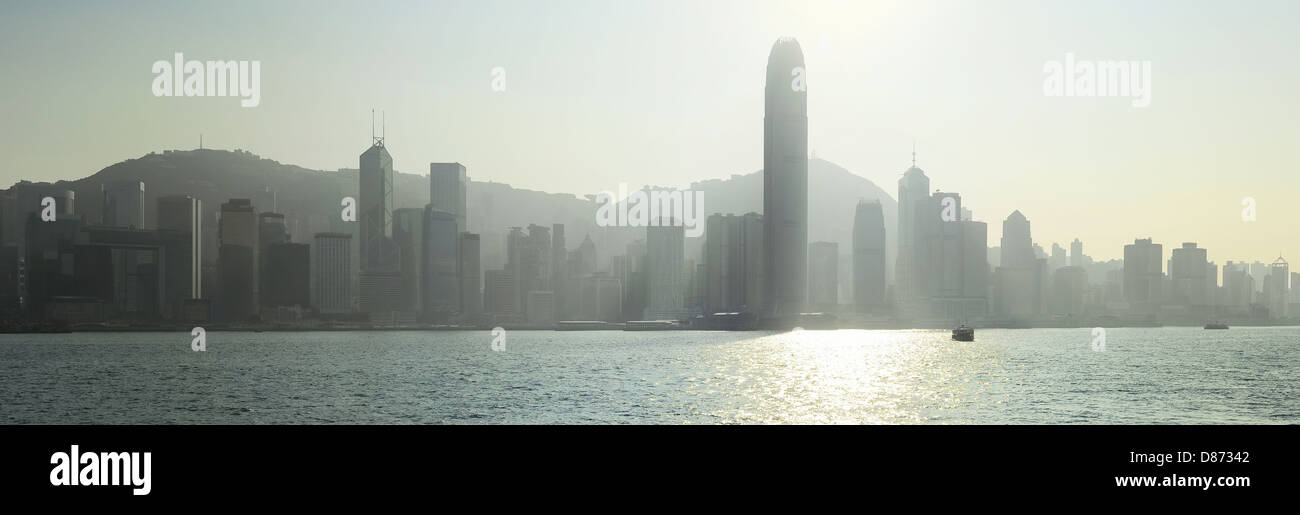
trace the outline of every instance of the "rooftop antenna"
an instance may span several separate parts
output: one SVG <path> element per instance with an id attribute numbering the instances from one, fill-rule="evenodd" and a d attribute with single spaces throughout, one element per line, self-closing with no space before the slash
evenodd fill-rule
<path id="1" fill-rule="evenodd" d="M 203 148 L 203 136 L 201 132 L 200 137 L 200 142 L 199 149 L 202 150 Z"/>
<path id="2" fill-rule="evenodd" d="M 916 165 L 916 148 L 915 139 L 913 143 L 912 156 L 912 166 L 915 167 Z"/>

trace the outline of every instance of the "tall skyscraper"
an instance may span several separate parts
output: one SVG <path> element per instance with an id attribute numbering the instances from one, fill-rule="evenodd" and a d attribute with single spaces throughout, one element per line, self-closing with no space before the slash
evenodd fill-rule
<path id="1" fill-rule="evenodd" d="M 457 225 L 458 234 L 467 231 L 467 189 L 468 179 L 465 167 L 459 163 L 431 163 L 429 176 L 430 190 L 430 203 L 435 210 L 453 214 Z"/>
<path id="2" fill-rule="evenodd" d="M 1153 243 L 1151 238 L 1135 239 L 1134 243 L 1124 246 L 1124 279 L 1123 288 L 1126 301 L 1130 304 L 1130 308 L 1139 311 L 1150 311 L 1157 307 L 1163 299 L 1163 272 L 1162 245 Z"/>
<path id="3" fill-rule="evenodd" d="M 402 290 L 400 303 L 402 310 L 420 313 L 423 309 L 424 274 L 426 266 L 424 241 L 426 220 L 425 209 L 417 208 L 402 208 L 394 211 L 393 240 L 399 251 L 399 269 L 402 279 Z"/>
<path id="4" fill-rule="evenodd" d="M 820 311 L 834 311 L 838 305 L 839 280 L 838 276 L 839 262 L 839 246 L 837 242 L 814 242 L 809 245 L 809 282 L 809 305 Z"/>
<path id="5" fill-rule="evenodd" d="M 202 286 L 202 201 L 187 195 L 161 196 L 157 201 L 158 228 L 167 250 L 165 269 L 166 311 L 170 316 L 180 317 L 186 301 L 204 298 Z"/>
<path id="6" fill-rule="evenodd" d="M 683 318 L 687 315 L 685 308 L 684 245 L 685 239 L 684 226 L 669 223 L 647 227 L 646 260 L 647 282 L 647 303 L 644 313 L 644 319 L 674 319 Z"/>
<path id="7" fill-rule="evenodd" d="M 765 89 L 764 146 L 764 263 L 767 271 L 764 275 L 768 285 L 764 289 L 768 317 L 788 317 L 804 311 L 807 292 L 807 253 L 808 133 L 806 72 L 801 47 L 794 38 L 781 38 L 773 45 L 768 60 Z"/>
<path id="8" fill-rule="evenodd" d="M 1212 305 L 1209 287 L 1210 281 L 1207 277 L 1209 266 L 1206 249 L 1197 247 L 1196 243 L 1189 242 L 1182 244 L 1181 248 L 1172 250 L 1168 265 L 1168 270 L 1172 290 L 1170 298 L 1172 304 L 1193 307 L 1207 307 Z"/>
<path id="9" fill-rule="evenodd" d="M 706 315 L 723 312 L 739 312 L 760 314 L 763 307 L 764 268 L 762 262 L 764 255 L 763 237 L 764 232 L 762 215 L 752 212 L 741 216 L 714 214 L 707 219 L 704 258 L 704 310 Z"/>
<path id="10" fill-rule="evenodd" d="M 898 255 L 896 263 L 896 291 L 900 300 L 908 302 L 923 296 L 928 282 L 923 267 L 929 260 L 929 248 L 918 240 L 924 236 L 925 222 L 930 214 L 930 181 L 923 170 L 916 166 L 915 150 L 913 152 L 913 164 L 903 174 L 898 183 Z"/>
<path id="11" fill-rule="evenodd" d="M 394 175 L 391 157 L 384 145 L 384 139 L 375 137 L 372 146 L 359 156 L 359 206 L 361 272 L 385 272 L 396 271 L 397 259 L 395 245 L 391 243 L 392 229 L 392 219 L 394 207 L 393 192 Z"/>
<path id="12" fill-rule="evenodd" d="M 1033 318 L 1041 312 L 1043 283 L 1047 280 L 1045 258 L 1041 267 L 1034 251 L 1030 221 L 1017 209 L 1004 221 L 1000 247 L 1001 252 L 1000 265 L 996 272 L 997 280 L 995 285 L 997 290 L 996 299 L 995 314 L 1003 319 L 1022 320 Z"/>
<path id="13" fill-rule="evenodd" d="M 480 268 L 480 238 L 478 234 L 465 232 L 460 234 L 458 250 L 459 254 L 459 263 L 458 274 L 460 282 L 459 292 L 460 296 L 460 312 L 461 320 L 467 323 L 475 323 L 483 309 Z"/>
<path id="14" fill-rule="evenodd" d="M 314 237 L 314 254 L 311 264 L 313 271 L 313 302 L 317 310 L 323 314 L 343 314 L 352 312 L 352 282 L 351 251 L 352 235 L 345 233 L 328 233 L 317 233 Z"/>
<path id="15" fill-rule="evenodd" d="M 886 279 L 886 258 L 885 250 L 886 234 L 882 204 L 877 199 L 867 203 L 864 199 L 858 203 L 855 212 L 853 235 L 853 291 L 855 308 L 859 312 L 869 312 L 879 308 L 885 304 L 887 288 Z"/>
<path id="16" fill-rule="evenodd" d="M 425 225 L 424 250 L 426 267 L 424 274 L 425 285 L 423 294 L 426 319 L 433 322 L 450 322 L 460 314 L 460 280 L 458 274 L 460 259 L 458 248 L 460 235 L 457 231 L 457 222 L 454 214 L 435 210 L 431 204 L 425 207 Z"/>
<path id="17" fill-rule="evenodd" d="M 144 183 L 139 181 L 116 181 L 107 183 L 101 185 L 102 199 L 102 223 L 106 226 L 124 227 L 144 229 Z"/>
<path id="18" fill-rule="evenodd" d="M 1262 293 L 1270 314 L 1274 319 L 1285 318 L 1289 316 L 1288 298 L 1290 285 L 1288 283 L 1290 276 L 1288 262 L 1281 255 L 1269 265 L 1269 270 Z"/>
<path id="19" fill-rule="evenodd" d="M 1077 238 L 1072 241 L 1070 247 L 1069 260 L 1070 266 L 1075 266 L 1080 267 L 1085 266 L 1083 251 L 1083 243 Z"/>
<path id="20" fill-rule="evenodd" d="M 219 248 L 218 265 L 220 290 L 217 295 L 216 314 L 219 320 L 229 322 L 243 322 L 259 312 L 259 227 L 257 214 L 250 199 L 232 199 L 221 206 L 218 234 Z"/>

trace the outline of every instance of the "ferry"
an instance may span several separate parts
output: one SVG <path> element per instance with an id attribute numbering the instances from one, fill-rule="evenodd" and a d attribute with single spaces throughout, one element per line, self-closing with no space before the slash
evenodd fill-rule
<path id="1" fill-rule="evenodd" d="M 1205 324 L 1204 329 L 1209 330 L 1225 330 L 1230 328 L 1226 323 L 1218 322 L 1213 322 Z"/>
<path id="2" fill-rule="evenodd" d="M 974 329 L 963 323 L 952 331 L 952 340 L 959 341 L 970 342 L 974 341 Z"/>

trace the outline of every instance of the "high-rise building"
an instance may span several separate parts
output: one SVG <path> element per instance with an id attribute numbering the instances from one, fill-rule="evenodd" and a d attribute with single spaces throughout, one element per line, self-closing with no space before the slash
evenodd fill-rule
<path id="1" fill-rule="evenodd" d="M 765 89 L 763 196 L 764 238 L 765 249 L 763 263 L 766 268 L 764 293 L 768 317 L 789 317 L 804 311 L 807 292 L 807 245 L 808 141 L 807 88 L 802 50 L 798 42 L 792 38 L 782 38 L 773 45 L 768 59 Z"/>
<path id="2" fill-rule="evenodd" d="M 1069 261 L 1069 266 L 1074 266 L 1081 267 L 1087 264 L 1084 260 L 1085 256 L 1083 254 L 1083 243 L 1077 238 L 1072 241 L 1070 246 Z"/>
<path id="3" fill-rule="evenodd" d="M 1150 311 L 1159 306 L 1164 297 L 1163 284 L 1163 260 L 1162 245 L 1153 243 L 1151 238 L 1135 239 L 1134 243 L 1124 246 L 1124 280 L 1123 287 L 1125 300 L 1130 304 L 1130 308 L 1140 312 Z"/>
<path id="4" fill-rule="evenodd" d="M 997 304 L 995 312 L 1000 318 L 1020 320 L 1032 318 L 1039 314 L 1042 306 L 1041 294 L 1046 264 L 1045 259 L 1041 267 L 1034 251 L 1031 234 L 1031 225 L 1028 219 L 1016 209 L 1004 222 L 1000 246 L 1001 252 L 1000 265 L 996 272 Z"/>
<path id="5" fill-rule="evenodd" d="M 551 233 L 550 282 L 554 295 L 554 314 L 556 320 L 568 320 L 571 314 L 569 310 L 569 290 L 567 250 L 565 238 L 565 226 L 561 224 L 552 224 Z"/>
<path id="6" fill-rule="evenodd" d="M 1267 307 L 1268 307 L 1270 316 L 1276 319 L 1286 318 L 1290 316 L 1288 303 L 1289 291 L 1289 286 L 1288 282 L 1290 278 L 1289 263 L 1280 256 L 1269 266 L 1269 270 L 1262 293 Z"/>
<path id="7" fill-rule="evenodd" d="M 819 311 L 833 311 L 838 307 L 839 281 L 838 272 L 839 244 L 835 242 L 814 242 L 809 244 L 808 257 L 809 306 Z"/>
<path id="8" fill-rule="evenodd" d="M 898 252 L 896 264 L 896 291 L 900 301 L 910 302 L 923 296 L 927 289 L 928 277 L 925 273 L 929 260 L 929 247 L 923 243 L 926 227 L 925 223 L 929 218 L 931 205 L 930 196 L 930 181 L 922 169 L 918 168 L 915 163 L 915 152 L 913 152 L 913 165 L 904 172 L 898 183 Z"/>
<path id="9" fill-rule="evenodd" d="M 762 215 L 750 212 L 742 216 L 714 214 L 707 219 L 704 258 L 704 310 L 706 314 L 735 312 L 760 313 L 764 305 L 762 294 L 765 283 L 763 279 L 764 268 L 762 264 L 764 249 L 762 242 L 764 235 Z"/>
<path id="10" fill-rule="evenodd" d="M 877 200 L 869 201 L 861 200 L 855 210 L 853 233 L 853 298 L 856 311 L 865 313 L 877 310 L 885 304 L 887 288 L 886 277 L 886 234 L 882 204 Z"/>
<path id="11" fill-rule="evenodd" d="M 310 245 L 293 243 L 275 243 L 266 248 L 264 281 L 265 289 L 262 295 L 262 304 L 263 308 L 298 306 L 303 308 L 311 306 Z"/>
<path id="12" fill-rule="evenodd" d="M 158 197 L 157 203 L 158 230 L 167 250 L 165 266 L 165 312 L 171 317 L 180 317 L 186 301 L 205 298 L 202 286 L 202 201 L 196 198 L 180 195 Z"/>
<path id="13" fill-rule="evenodd" d="M 1197 247 L 1196 243 L 1189 242 L 1182 244 L 1181 248 L 1172 250 L 1168 265 L 1168 269 L 1172 290 L 1170 294 L 1171 304 L 1193 307 L 1207 307 L 1212 305 L 1212 296 L 1209 288 L 1212 277 L 1208 279 L 1209 267 L 1206 249 Z"/>
<path id="14" fill-rule="evenodd" d="M 431 204 L 425 207 L 425 233 L 424 242 L 425 248 L 424 295 L 425 319 L 434 322 L 450 322 L 460 315 L 460 279 L 458 273 L 460 262 L 460 255 L 458 249 L 460 235 L 457 231 L 456 216 L 452 213 L 435 210 Z"/>
<path id="15" fill-rule="evenodd" d="M 684 246 L 685 241 L 684 226 L 669 222 L 647 227 L 646 261 L 647 281 L 647 303 L 644 314 L 644 319 L 672 319 L 685 318 L 688 314 L 685 309 Z"/>
<path id="16" fill-rule="evenodd" d="M 221 206 L 218 234 L 219 247 L 218 258 L 219 291 L 215 308 L 218 320 L 228 322 L 242 322 L 259 313 L 258 297 L 259 283 L 259 227 L 257 214 L 250 199 L 232 199 Z"/>
<path id="17" fill-rule="evenodd" d="M 115 181 L 101 185 L 102 201 L 102 223 L 106 226 L 135 228 L 144 229 L 144 183 L 140 181 Z"/>
<path id="18" fill-rule="evenodd" d="M 465 232 L 460 234 L 459 245 L 459 263 L 458 274 L 460 282 L 459 292 L 460 296 L 459 304 L 461 319 L 469 324 L 477 321 L 483 309 L 480 267 L 480 238 L 478 234 Z"/>
<path id="19" fill-rule="evenodd" d="M 318 311 L 323 314 L 342 314 L 352 312 L 352 279 L 351 252 L 352 235 L 345 233 L 327 233 L 314 234 L 314 256 L 311 261 L 313 290 L 313 303 Z"/>
<path id="20" fill-rule="evenodd" d="M 468 179 L 465 167 L 459 163 L 431 163 L 429 176 L 430 188 L 430 202 L 434 210 L 454 214 L 458 233 L 467 232 L 467 191 Z"/>
<path id="21" fill-rule="evenodd" d="M 517 303 L 519 299 L 518 290 L 518 285 L 509 269 L 502 270 L 489 270 L 485 272 L 484 287 L 484 297 L 485 309 L 495 322 L 510 322 L 520 319 L 521 310 Z"/>
<path id="22" fill-rule="evenodd" d="M 394 272 L 398 266 L 395 246 L 391 241 L 394 204 L 393 189 L 394 175 L 391 156 L 385 148 L 383 138 L 375 138 L 373 145 L 359 156 L 359 206 L 361 272 Z"/>
<path id="23" fill-rule="evenodd" d="M 400 306 L 402 310 L 423 313 L 424 274 L 426 266 L 424 241 L 426 220 L 424 208 L 402 208 L 394 211 L 393 240 L 399 251 L 399 271 L 402 278 L 402 288 Z"/>
<path id="24" fill-rule="evenodd" d="M 0 213 L 0 222 L 3 226 L 0 230 L 3 245 L 18 247 L 19 256 L 26 256 L 26 232 L 29 218 L 33 216 L 39 221 L 43 209 L 42 202 L 46 196 L 54 200 L 56 220 L 75 216 L 75 191 L 62 189 L 49 184 L 39 183 L 21 182 L 12 186 L 7 194 L 0 198 L 0 205 L 3 209 Z"/>

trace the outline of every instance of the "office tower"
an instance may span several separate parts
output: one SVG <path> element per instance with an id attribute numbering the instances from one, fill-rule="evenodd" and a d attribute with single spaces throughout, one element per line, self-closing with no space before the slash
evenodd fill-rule
<path id="1" fill-rule="evenodd" d="M 922 296 L 926 289 L 927 278 L 921 265 L 928 263 L 929 248 L 919 240 L 924 237 L 925 221 L 929 219 L 930 211 L 930 182 L 924 171 L 916 166 L 913 151 L 913 165 L 904 172 L 898 183 L 898 250 L 896 264 L 896 290 L 900 301 L 911 301 Z"/>
<path id="2" fill-rule="evenodd" d="M 266 287 L 262 295 L 262 307 L 267 308 L 296 306 L 308 308 L 311 304 L 310 245 L 294 243 L 275 243 L 266 248 L 264 283 Z"/>
<path id="3" fill-rule="evenodd" d="M 624 320 L 633 320 L 644 317 L 648 300 L 648 275 L 647 264 L 648 248 L 645 239 L 638 239 L 626 246 L 626 251 L 624 255 L 611 258 L 610 275 L 619 282 L 623 298 L 622 307 L 622 316 Z"/>
<path id="4" fill-rule="evenodd" d="M 1131 308 L 1137 311 L 1150 311 L 1157 307 L 1163 299 L 1163 271 L 1162 246 L 1148 239 L 1135 239 L 1134 243 L 1124 246 L 1124 295 Z"/>
<path id="5" fill-rule="evenodd" d="M 1280 256 L 1269 265 L 1269 272 L 1265 280 L 1265 284 L 1262 292 L 1265 303 L 1269 311 L 1270 316 L 1275 319 L 1289 318 L 1288 302 L 1289 288 L 1288 282 L 1290 277 L 1288 262 Z"/>
<path id="6" fill-rule="evenodd" d="M 116 181 L 107 183 L 101 185 L 102 209 L 102 224 L 106 226 L 123 227 L 144 229 L 144 183 L 139 181 Z"/>
<path id="7" fill-rule="evenodd" d="M 165 266 L 165 310 L 171 317 L 180 317 L 186 301 L 204 298 L 202 283 L 202 201 L 196 198 L 180 195 L 158 197 L 157 204 L 158 230 L 167 250 Z"/>
<path id="8" fill-rule="evenodd" d="M 1070 246 L 1069 261 L 1069 266 L 1078 266 L 1080 267 L 1085 266 L 1083 251 L 1083 243 L 1077 238 L 1072 241 Z"/>
<path id="9" fill-rule="evenodd" d="M 809 304 L 818 311 L 834 311 L 838 305 L 839 282 L 838 271 L 839 245 L 835 242 L 814 242 L 809 244 L 808 257 L 808 263 Z"/>
<path id="10" fill-rule="evenodd" d="M 568 310 L 569 303 L 568 299 L 569 293 L 568 266 L 567 257 L 568 253 L 565 238 L 565 226 L 561 224 L 552 224 L 551 232 L 550 282 L 554 295 L 555 320 L 567 320 L 572 313 Z"/>
<path id="11" fill-rule="evenodd" d="M 74 246 L 81 241 L 81 218 L 75 215 L 61 216 L 54 221 L 44 222 L 37 216 L 28 216 L 23 233 L 24 237 L 26 285 L 23 294 L 24 309 L 32 316 L 40 318 L 45 316 L 45 302 L 53 297 L 75 296 L 78 290 L 73 273 L 75 269 L 74 260 Z"/>
<path id="12" fill-rule="evenodd" d="M 258 297 L 265 307 L 265 292 L 271 279 L 267 271 L 269 265 L 268 260 L 268 252 L 270 246 L 289 242 L 289 236 L 284 214 L 272 212 L 263 212 L 258 215 L 258 267 L 259 271 L 258 278 Z"/>
<path id="13" fill-rule="evenodd" d="M 807 249 L 808 135 L 807 97 L 803 54 L 798 42 L 792 38 L 782 38 L 774 44 L 769 55 L 765 88 L 764 144 L 764 258 L 766 286 L 764 290 L 767 317 L 788 317 L 803 312 L 807 293 Z"/>
<path id="14" fill-rule="evenodd" d="M 352 275 L 351 252 L 352 236 L 346 233 L 325 232 L 315 234 L 314 239 L 313 257 L 311 261 L 313 290 L 313 303 L 318 312 L 324 314 L 342 314 L 352 312 Z"/>
<path id="15" fill-rule="evenodd" d="M 219 286 L 215 309 L 218 320 L 226 322 L 244 322 L 259 313 L 258 297 L 259 283 L 259 229 L 258 218 L 250 199 L 232 199 L 221 206 L 218 234 L 219 246 L 218 250 Z"/>
<path id="16" fill-rule="evenodd" d="M 1236 263 L 1228 260 L 1222 268 L 1222 278 L 1223 288 L 1221 305 L 1230 309 L 1226 311 L 1233 313 L 1244 313 L 1245 309 L 1252 303 L 1254 289 L 1251 278 L 1244 263 Z"/>
<path id="17" fill-rule="evenodd" d="M 426 268 L 424 272 L 424 315 L 427 321 L 442 323 L 450 322 L 460 314 L 460 280 L 458 274 L 460 259 L 458 248 L 460 235 L 457 231 L 457 219 L 455 214 L 436 210 L 431 204 L 425 207 L 425 226 L 424 249 Z"/>
<path id="18" fill-rule="evenodd" d="M 402 208 L 394 211 L 393 240 L 398 249 L 399 257 L 399 272 L 402 278 L 400 305 L 400 310 L 423 313 L 424 268 L 426 268 L 424 240 L 426 221 L 424 208 Z"/>
<path id="19" fill-rule="evenodd" d="M 1041 271 L 1033 247 L 1030 222 L 1017 209 L 1004 221 L 1000 247 L 1001 251 L 1000 260 L 1001 265 L 997 270 L 997 315 L 1003 318 L 1024 320 L 1038 315 L 1041 304 Z M 1044 261 L 1042 268 L 1046 266 Z"/>
<path id="20" fill-rule="evenodd" d="M 1172 304 L 1193 307 L 1207 307 L 1212 305 L 1211 291 L 1209 288 L 1212 278 L 1206 278 L 1209 271 L 1209 266 L 1206 249 L 1198 248 L 1196 243 L 1187 242 L 1182 244 L 1181 248 L 1172 250 L 1168 265 L 1168 271 L 1171 285 L 1170 300 Z"/>
<path id="21" fill-rule="evenodd" d="M 879 200 L 866 201 L 860 200 L 855 210 L 853 233 L 853 298 L 856 311 L 863 313 L 877 310 L 885 304 L 887 287 L 886 280 L 886 256 L 885 251 L 886 231 L 884 226 L 883 209 Z"/>
<path id="22" fill-rule="evenodd" d="M 457 225 L 457 234 L 467 232 L 467 189 L 468 179 L 465 167 L 459 163 L 431 163 L 429 176 L 430 190 L 430 203 L 435 210 L 453 214 Z"/>
<path id="23" fill-rule="evenodd" d="M 526 234 L 518 227 L 512 228 L 507 238 L 507 269 L 511 271 L 512 278 L 518 283 L 514 305 L 523 310 L 520 314 L 527 315 L 527 294 L 532 291 L 551 291 L 551 267 L 549 263 L 552 255 L 550 228 L 530 223 Z"/>
<path id="24" fill-rule="evenodd" d="M 988 299 L 990 267 L 987 258 L 987 224 L 982 222 L 967 220 L 961 222 L 962 259 L 962 280 L 961 295 L 963 306 L 963 319 L 986 316 L 989 310 Z"/>
<path id="25" fill-rule="evenodd" d="M 685 309 L 684 252 L 685 235 L 683 226 L 669 222 L 647 227 L 646 260 L 647 282 L 647 304 L 644 310 L 644 318 L 649 320 L 684 318 L 687 314 Z"/>
<path id="26" fill-rule="evenodd" d="M 396 247 L 391 243 L 393 208 L 394 210 L 393 189 L 394 174 L 391 157 L 385 147 L 383 138 L 374 138 L 373 145 L 359 156 L 359 176 L 358 221 L 360 225 L 361 272 L 395 272 L 397 267 Z"/>
<path id="27" fill-rule="evenodd" d="M 511 322 L 517 320 L 521 311 L 517 303 L 519 297 L 517 292 L 518 286 L 510 270 L 489 270 L 485 272 L 484 285 L 484 296 L 485 310 L 492 315 L 494 322 Z"/>
<path id="28" fill-rule="evenodd" d="M 763 280 L 764 232 L 762 215 L 752 212 L 741 216 L 714 214 L 707 219 L 704 255 L 705 278 L 704 311 L 708 314 L 727 312 L 759 313 L 764 306 L 762 294 L 765 285 Z"/>
<path id="29" fill-rule="evenodd" d="M 483 310 L 483 302 L 480 281 L 480 238 L 478 234 L 465 232 L 460 234 L 458 250 L 459 254 L 459 261 L 458 274 L 460 282 L 459 293 L 461 298 L 459 303 L 461 319 L 467 323 L 476 323 Z"/>

